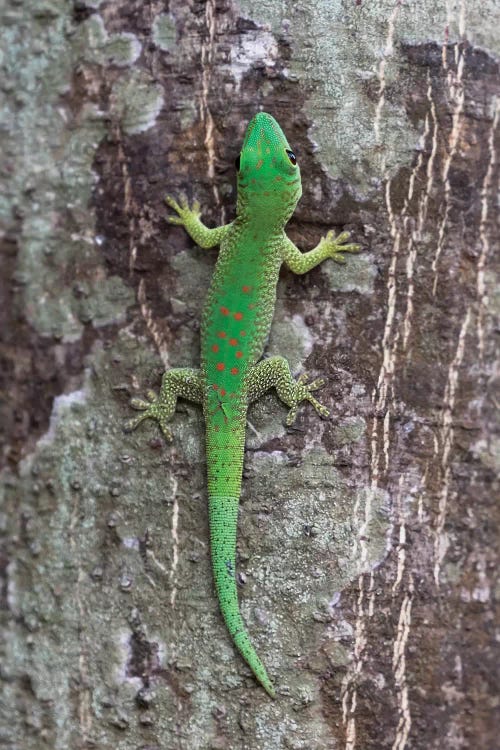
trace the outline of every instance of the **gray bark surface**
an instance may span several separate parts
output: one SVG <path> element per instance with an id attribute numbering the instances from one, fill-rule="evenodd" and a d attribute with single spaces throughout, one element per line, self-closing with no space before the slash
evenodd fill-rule
<path id="1" fill-rule="evenodd" d="M 1 270 L 0 303 L 1 593 L 0 746 L 14 750 L 272 750 L 491 749 L 498 745 L 498 473 L 500 458 L 498 423 L 498 207 L 500 116 L 499 9 L 494 1 L 281 0 L 139 2 L 7 0 L 1 12 Z M 219 614 L 210 574 L 202 417 L 196 406 L 181 403 L 173 421 L 174 443 L 167 446 L 152 422 L 130 435 L 123 433 L 130 397 L 158 387 L 164 368 L 198 364 L 200 311 L 217 252 L 201 250 L 166 220 L 165 193 L 199 199 L 210 227 L 232 219 L 235 205 L 234 163 L 247 122 L 260 108 L 276 116 L 300 159 L 304 193 L 288 232 L 299 247 L 309 250 L 328 229 L 349 230 L 364 251 L 341 267 L 328 261 L 302 278 L 283 270 L 268 353 L 287 356 L 295 373 L 305 370 L 328 380 L 320 396 L 333 415 L 323 422 L 305 406 L 292 430 L 284 428 L 285 409 L 271 393 L 250 409 L 238 542 L 241 610 L 259 652 L 277 685 L 279 698 L 271 702 L 234 651 Z"/>

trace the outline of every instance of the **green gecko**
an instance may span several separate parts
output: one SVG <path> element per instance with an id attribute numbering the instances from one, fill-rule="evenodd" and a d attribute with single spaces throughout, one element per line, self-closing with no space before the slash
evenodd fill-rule
<path id="1" fill-rule="evenodd" d="M 321 378 L 309 382 L 306 374 L 295 380 L 285 359 L 279 355 L 261 360 L 274 312 L 279 269 L 283 262 L 293 273 L 304 274 L 327 258 L 344 263 L 343 252 L 358 252 L 359 245 L 344 244 L 350 235 L 346 231 L 337 237 L 330 230 L 313 250 L 303 254 L 285 234 L 284 229 L 302 194 L 300 169 L 281 127 L 271 115 L 262 112 L 255 115 L 247 127 L 241 152 L 237 159 L 237 208 L 235 221 L 210 230 L 201 221 L 198 201 L 190 208 L 184 196 L 179 202 L 168 196 L 165 201 L 178 215 L 169 217 L 171 223 L 184 226 L 191 237 L 201 248 L 221 247 L 203 311 L 201 330 L 201 369 L 177 368 L 164 373 L 159 397 L 149 390 L 146 400 L 132 398 L 131 405 L 144 413 L 126 424 L 129 431 L 149 417 L 157 420 L 165 437 L 171 441 L 172 435 L 168 425 L 179 397 L 202 404 L 206 426 L 206 454 L 208 477 L 210 544 L 214 581 L 223 618 L 234 643 L 260 683 L 271 697 L 275 697 L 275 689 L 250 640 L 239 610 L 235 572 L 237 519 L 241 486 L 248 405 L 274 386 L 280 398 L 290 409 L 285 424 L 293 424 L 301 401 L 309 401 L 320 415 L 328 416 L 329 412 L 312 394 L 325 383 Z"/>

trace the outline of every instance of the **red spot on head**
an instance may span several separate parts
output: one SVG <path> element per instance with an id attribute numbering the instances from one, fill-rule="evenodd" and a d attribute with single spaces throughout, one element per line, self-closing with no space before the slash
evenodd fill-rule
<path id="1" fill-rule="evenodd" d="M 251 287 L 247 285 L 244 285 L 242 288 L 242 292 L 245 293 L 249 293 L 251 289 Z"/>
<path id="2" fill-rule="evenodd" d="M 239 321 L 240 320 L 243 318 L 243 313 L 241 312 L 238 312 L 234 313 L 234 318 Z"/>
<path id="3" fill-rule="evenodd" d="M 244 337 L 246 336 L 246 332 L 247 331 L 243 330 L 241 331 L 240 332 L 240 336 Z"/>
<path id="4" fill-rule="evenodd" d="M 232 346 L 236 346 L 238 343 L 237 339 L 233 338 L 229 339 L 229 344 Z"/>
<path id="5" fill-rule="evenodd" d="M 233 367 L 230 372 L 231 372 L 232 375 L 237 375 L 239 371 L 237 367 Z"/>
<path id="6" fill-rule="evenodd" d="M 229 310 L 227 307 L 222 306 L 220 309 L 221 314 L 226 316 L 229 315 Z"/>
<path id="7" fill-rule="evenodd" d="M 235 355 L 238 359 L 239 358 L 243 357 L 243 352 L 239 350 L 237 350 Z"/>
<path id="8" fill-rule="evenodd" d="M 225 364 L 223 362 L 219 362 L 218 364 L 217 362 L 216 369 L 219 371 L 223 371 L 225 368 Z"/>
<path id="9" fill-rule="evenodd" d="M 219 350 L 219 346 L 217 344 L 213 344 L 211 348 L 212 350 L 212 352 L 217 353 Z"/>
<path id="10" fill-rule="evenodd" d="M 225 389 L 221 388 L 219 392 L 221 396 L 225 396 L 226 394 L 226 393 Z"/>
<path id="11" fill-rule="evenodd" d="M 220 338 L 224 338 L 226 337 L 226 333 L 223 331 L 219 331 L 217 335 Z"/>

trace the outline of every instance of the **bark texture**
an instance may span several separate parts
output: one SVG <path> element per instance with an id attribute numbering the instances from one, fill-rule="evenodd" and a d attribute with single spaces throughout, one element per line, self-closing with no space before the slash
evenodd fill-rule
<path id="1" fill-rule="evenodd" d="M 0 746 L 14 750 L 206 750 L 371 750 L 492 749 L 498 742 L 498 489 L 500 449 L 497 414 L 498 291 L 499 51 L 500 10 L 494 0 L 376 0 L 269 0 L 107 1 L 6 0 L 1 19 L 2 256 L 0 297 L 2 615 Z M 334 415 L 325 422 L 305 407 L 294 429 L 282 427 L 286 410 L 271 393 L 251 409 L 238 541 L 241 607 L 252 637 L 278 688 L 279 700 L 270 702 L 232 647 L 218 612 L 210 573 L 202 421 L 197 408 L 182 404 L 173 423 L 175 443 L 167 446 L 152 423 L 130 436 L 123 433 L 129 398 L 159 384 L 163 368 L 198 364 L 200 310 L 216 253 L 195 248 L 182 230 L 167 223 L 163 195 L 183 191 L 201 202 L 210 226 L 232 219 L 235 203 L 234 160 L 247 122 L 260 107 L 276 116 L 300 158 L 304 194 L 288 232 L 300 248 L 310 249 L 329 228 L 350 230 L 364 252 L 341 267 L 328 262 L 302 278 L 283 271 L 269 352 L 287 355 L 295 372 L 308 370 L 329 380 L 321 396 Z"/>

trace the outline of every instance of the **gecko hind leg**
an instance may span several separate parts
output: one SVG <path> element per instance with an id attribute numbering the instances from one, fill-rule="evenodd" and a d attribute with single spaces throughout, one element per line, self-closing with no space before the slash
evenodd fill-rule
<path id="1" fill-rule="evenodd" d="M 135 430 L 145 419 L 155 419 L 158 423 L 165 438 L 170 441 L 173 439 L 172 433 L 167 423 L 173 415 L 175 410 L 178 397 L 197 403 L 202 403 L 203 397 L 203 382 L 200 370 L 189 368 L 175 368 L 164 373 L 159 396 L 152 390 L 147 391 L 145 400 L 138 398 L 131 399 L 130 404 L 133 408 L 142 412 L 138 417 L 128 420 L 125 425 L 125 430 L 129 432 Z"/>
<path id="2" fill-rule="evenodd" d="M 249 374 L 248 387 L 249 400 L 254 401 L 274 386 L 279 397 L 290 409 L 285 423 L 289 426 L 295 421 L 300 403 L 305 400 L 310 402 L 318 413 L 325 417 L 329 416 L 329 411 L 311 393 L 324 385 L 324 381 L 321 377 L 308 383 L 308 376 L 305 372 L 296 381 L 292 376 L 288 362 L 283 357 L 275 356 L 264 360 L 258 363 Z"/>

